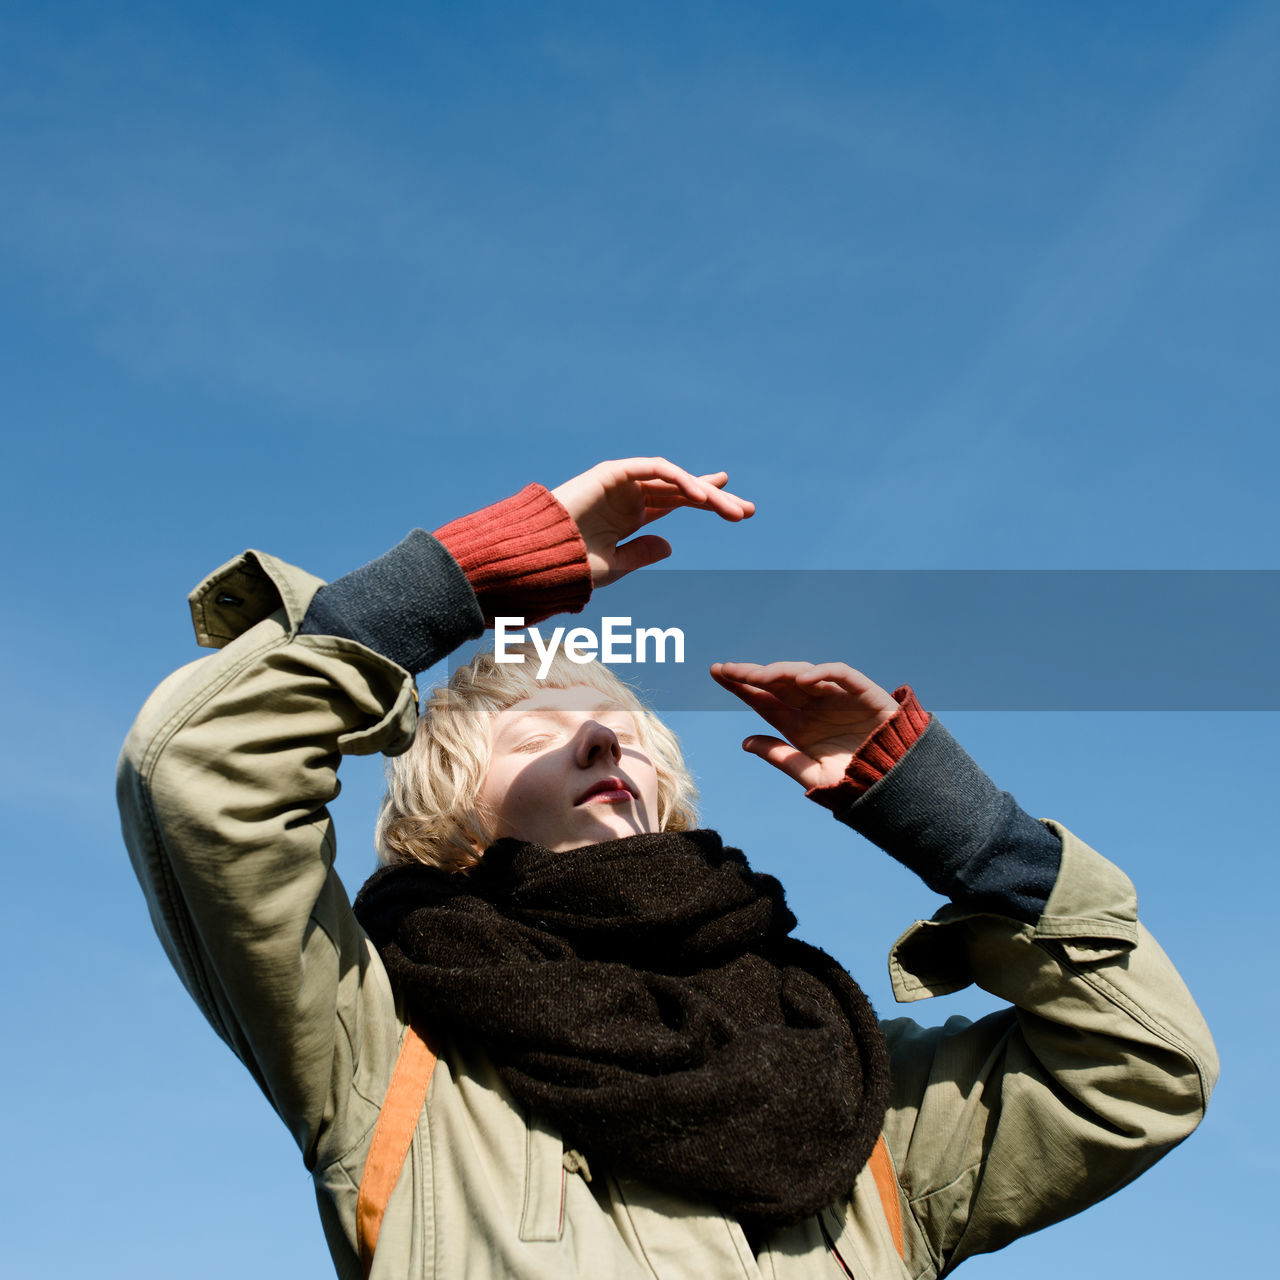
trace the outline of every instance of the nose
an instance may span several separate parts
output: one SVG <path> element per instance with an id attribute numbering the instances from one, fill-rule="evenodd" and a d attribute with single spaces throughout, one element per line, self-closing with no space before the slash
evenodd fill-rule
<path id="1" fill-rule="evenodd" d="M 579 737 L 578 752 L 578 764 L 585 767 L 595 764 L 606 758 L 611 758 L 616 763 L 621 759 L 621 746 L 614 731 L 594 720 L 584 725 Z"/>

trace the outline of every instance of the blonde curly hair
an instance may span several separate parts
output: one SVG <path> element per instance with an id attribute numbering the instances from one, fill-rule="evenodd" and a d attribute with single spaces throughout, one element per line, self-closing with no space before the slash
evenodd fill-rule
<path id="1" fill-rule="evenodd" d="M 531 644 L 507 645 L 507 652 L 524 654 L 523 664 L 498 664 L 491 652 L 483 651 L 455 671 L 447 684 L 434 689 L 424 705 L 413 742 L 407 752 L 387 762 L 388 788 L 381 805 L 374 838 L 379 860 L 384 865 L 420 862 L 458 873 L 475 866 L 491 839 L 478 795 L 492 760 L 491 723 L 496 714 L 546 688 L 591 687 L 617 700 L 634 715 L 641 746 L 654 763 L 657 776 L 657 830 L 683 831 L 697 827 L 697 790 L 684 761 L 677 737 L 641 701 L 632 688 L 596 660 L 579 665 L 558 651 L 545 678 L 537 680 L 538 655 Z"/>

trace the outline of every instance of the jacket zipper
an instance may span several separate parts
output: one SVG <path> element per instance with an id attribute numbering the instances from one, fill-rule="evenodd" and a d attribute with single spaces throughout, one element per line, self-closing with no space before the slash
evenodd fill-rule
<path id="1" fill-rule="evenodd" d="M 824 1239 L 832 1255 L 835 1259 L 843 1275 L 852 1280 L 857 1279 L 839 1252 L 825 1222 L 819 1214 L 818 1222 Z"/>

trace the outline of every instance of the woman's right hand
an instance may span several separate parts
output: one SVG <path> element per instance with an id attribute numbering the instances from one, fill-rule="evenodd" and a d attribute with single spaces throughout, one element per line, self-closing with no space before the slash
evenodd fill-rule
<path id="1" fill-rule="evenodd" d="M 743 749 L 765 760 L 808 789 L 838 785 L 855 755 L 898 710 L 896 698 L 861 672 L 841 662 L 814 664 L 804 661 L 780 661 L 765 665 L 743 662 L 713 663 L 709 672 L 717 682 L 756 711 L 783 737 L 755 733 L 742 743 Z"/>
<path id="2" fill-rule="evenodd" d="M 604 461 L 550 491 L 574 520 L 586 546 L 594 586 L 608 585 L 630 572 L 669 557 L 672 549 L 666 539 L 652 534 L 623 541 L 639 528 L 684 505 L 711 511 L 734 523 L 754 515 L 755 504 L 723 490 L 728 475 L 724 471 L 697 477 L 661 457 Z"/>

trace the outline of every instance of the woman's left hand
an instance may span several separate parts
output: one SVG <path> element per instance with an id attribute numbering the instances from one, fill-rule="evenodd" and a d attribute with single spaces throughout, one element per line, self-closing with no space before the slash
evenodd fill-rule
<path id="1" fill-rule="evenodd" d="M 729 521 L 738 522 L 754 515 L 755 504 L 725 490 L 728 473 L 721 471 L 698 477 L 662 457 L 638 457 L 600 463 L 550 491 L 576 523 L 585 544 L 594 587 L 606 586 L 638 568 L 652 564 L 672 554 L 669 541 L 657 535 L 632 536 L 641 527 L 663 517 L 681 506 L 710 511 Z"/>
<path id="2" fill-rule="evenodd" d="M 814 664 L 800 661 L 783 661 L 765 665 L 741 662 L 715 663 L 710 668 L 711 677 L 759 713 L 782 737 L 755 735 L 744 740 L 743 748 L 773 765 L 808 789 L 839 783 L 853 756 L 899 708 L 893 696 L 860 672 L 843 663 Z"/>

